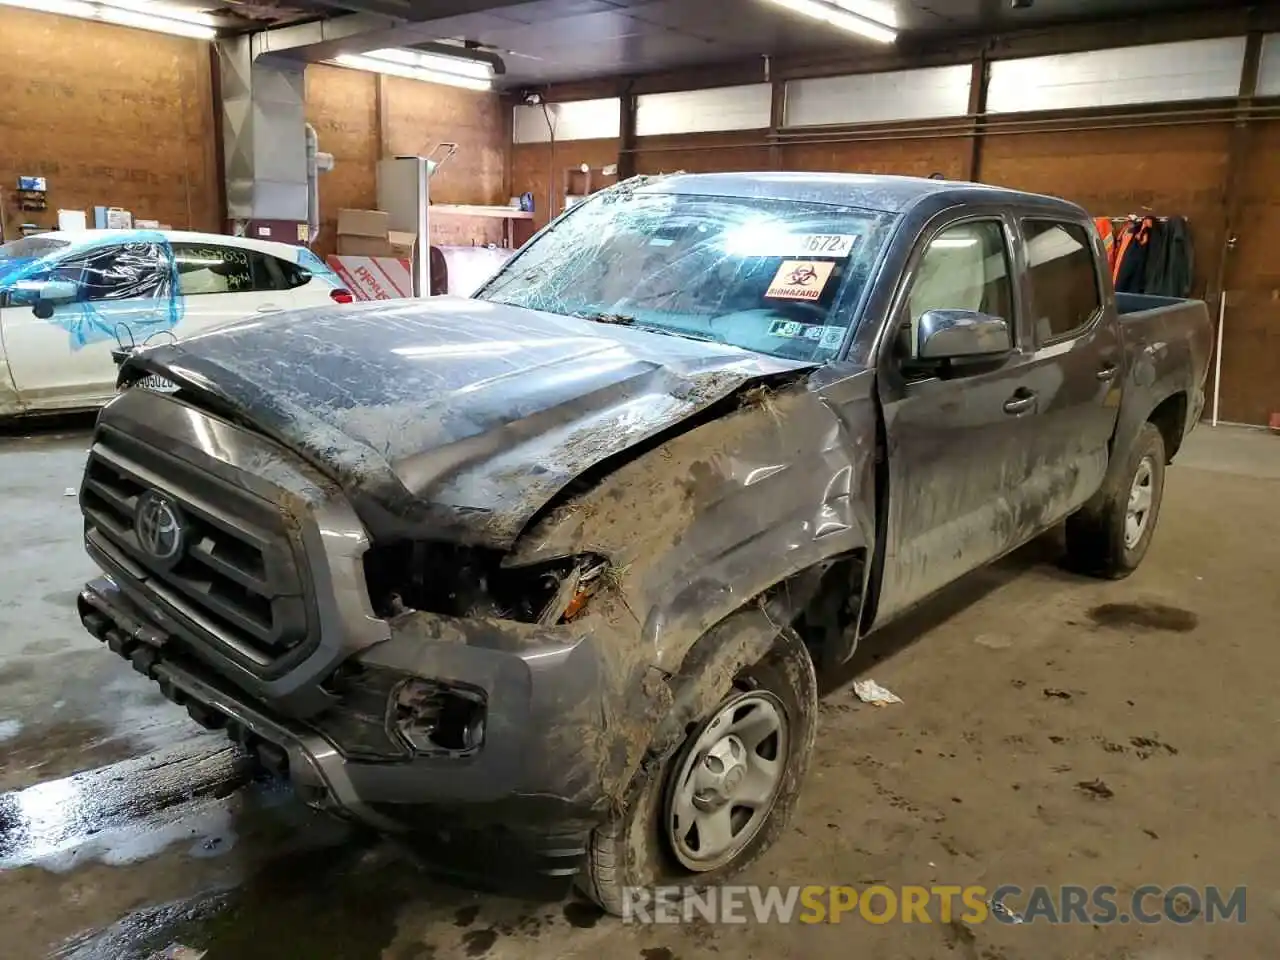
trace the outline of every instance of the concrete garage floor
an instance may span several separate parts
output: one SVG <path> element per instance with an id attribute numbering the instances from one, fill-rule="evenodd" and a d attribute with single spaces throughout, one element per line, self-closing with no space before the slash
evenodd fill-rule
<path id="1" fill-rule="evenodd" d="M 615 958 L 703 960 L 717 955 L 995 960 L 1273 958 L 1280 921 L 1280 861 L 1274 856 L 1279 794 L 1280 668 L 1280 437 L 1201 427 L 1169 474 L 1159 532 L 1144 567 L 1126 583 L 1081 580 L 1055 568 L 1052 536 L 964 582 L 905 624 L 865 645 L 855 666 L 824 701 L 816 761 L 792 828 L 746 880 L 785 884 L 1115 885 L 1123 897 L 1141 884 L 1247 886 L 1247 924 L 1069 926 L 933 923 L 871 925 L 854 915 L 836 926 L 626 926 L 575 902 L 538 902 L 480 893 L 433 879 L 403 847 L 360 835 L 298 806 L 285 790 L 244 781 L 238 757 L 82 632 L 73 610 L 74 592 L 93 569 L 81 550 L 76 502 L 63 492 L 78 482 L 86 434 L 0 438 L 0 956 L 131 959 L 186 945 L 214 960 L 249 958 Z M 898 693 L 905 703 L 878 709 L 857 702 L 847 684 L 860 671 Z"/>

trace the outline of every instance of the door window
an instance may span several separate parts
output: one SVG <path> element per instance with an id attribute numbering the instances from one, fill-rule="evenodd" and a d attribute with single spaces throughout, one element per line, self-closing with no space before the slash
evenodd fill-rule
<path id="1" fill-rule="evenodd" d="M 156 298 L 168 295 L 166 260 L 160 243 L 138 242 L 99 247 L 81 254 L 74 255 L 54 265 L 48 272 L 47 280 L 73 282 L 77 287 L 77 302 L 93 302 Z"/>
<path id="2" fill-rule="evenodd" d="M 1102 303 L 1095 263 L 1095 256 L 1089 233 L 1080 224 L 1044 221 L 1024 221 L 1023 229 L 1025 235 L 1032 294 L 1031 301 L 1037 340 L 1040 344 L 1070 338 L 1089 326 L 1100 310 Z"/>
<path id="3" fill-rule="evenodd" d="M 918 332 L 920 319 L 927 311 L 940 309 L 976 311 L 1007 320 L 1013 328 L 1013 299 L 1007 247 L 1002 224 L 999 220 L 966 222 L 946 228 L 933 236 L 921 257 L 907 302 L 907 316 L 899 331 L 898 353 L 901 357 L 913 359 L 918 355 Z"/>
<path id="4" fill-rule="evenodd" d="M 276 276 L 268 263 L 271 258 L 257 251 L 217 244 L 183 243 L 172 244 L 174 261 L 178 276 L 179 291 L 183 296 L 268 291 L 279 289 Z"/>

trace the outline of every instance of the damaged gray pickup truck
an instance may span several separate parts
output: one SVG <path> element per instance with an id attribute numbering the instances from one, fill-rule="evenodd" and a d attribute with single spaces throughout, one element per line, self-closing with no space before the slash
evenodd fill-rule
<path id="1" fill-rule="evenodd" d="M 857 641 L 953 581 L 1065 520 L 1070 564 L 1115 579 L 1140 564 L 1156 527 L 1166 466 L 1201 413 L 1211 333 L 1204 303 L 1115 295 L 1090 217 L 1071 203 L 984 186 L 902 178 L 774 173 L 685 175 L 627 181 L 569 209 L 471 298 L 386 301 L 311 309 L 146 349 L 122 363 L 119 394 L 100 414 L 80 493 L 88 552 L 107 575 L 86 585 L 78 605 L 85 626 L 206 726 L 225 729 L 313 804 L 383 828 L 502 837 L 503 858 L 528 850 L 537 869 L 577 880 L 606 910 L 621 911 L 630 885 L 715 883 L 759 856 L 783 830 L 814 748 L 818 671 L 849 659 Z"/>

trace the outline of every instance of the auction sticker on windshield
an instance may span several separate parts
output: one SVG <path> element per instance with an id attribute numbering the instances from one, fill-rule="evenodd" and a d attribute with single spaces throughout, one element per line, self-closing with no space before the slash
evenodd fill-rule
<path id="1" fill-rule="evenodd" d="M 814 256 L 847 257 L 851 252 L 858 238 L 852 235 L 804 235 L 798 238 L 800 252 Z"/>
<path id="2" fill-rule="evenodd" d="M 835 262 L 825 261 L 786 260 L 781 264 L 765 294 L 765 298 L 818 301 L 835 267 Z"/>

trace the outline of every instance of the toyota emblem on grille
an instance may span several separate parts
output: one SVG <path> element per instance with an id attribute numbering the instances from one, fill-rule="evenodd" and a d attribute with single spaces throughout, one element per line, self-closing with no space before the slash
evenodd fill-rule
<path id="1" fill-rule="evenodd" d="M 169 561 L 180 555 L 183 545 L 183 526 L 177 506 L 166 495 L 150 489 L 139 498 L 135 514 L 135 531 L 140 545 L 154 560 Z"/>

